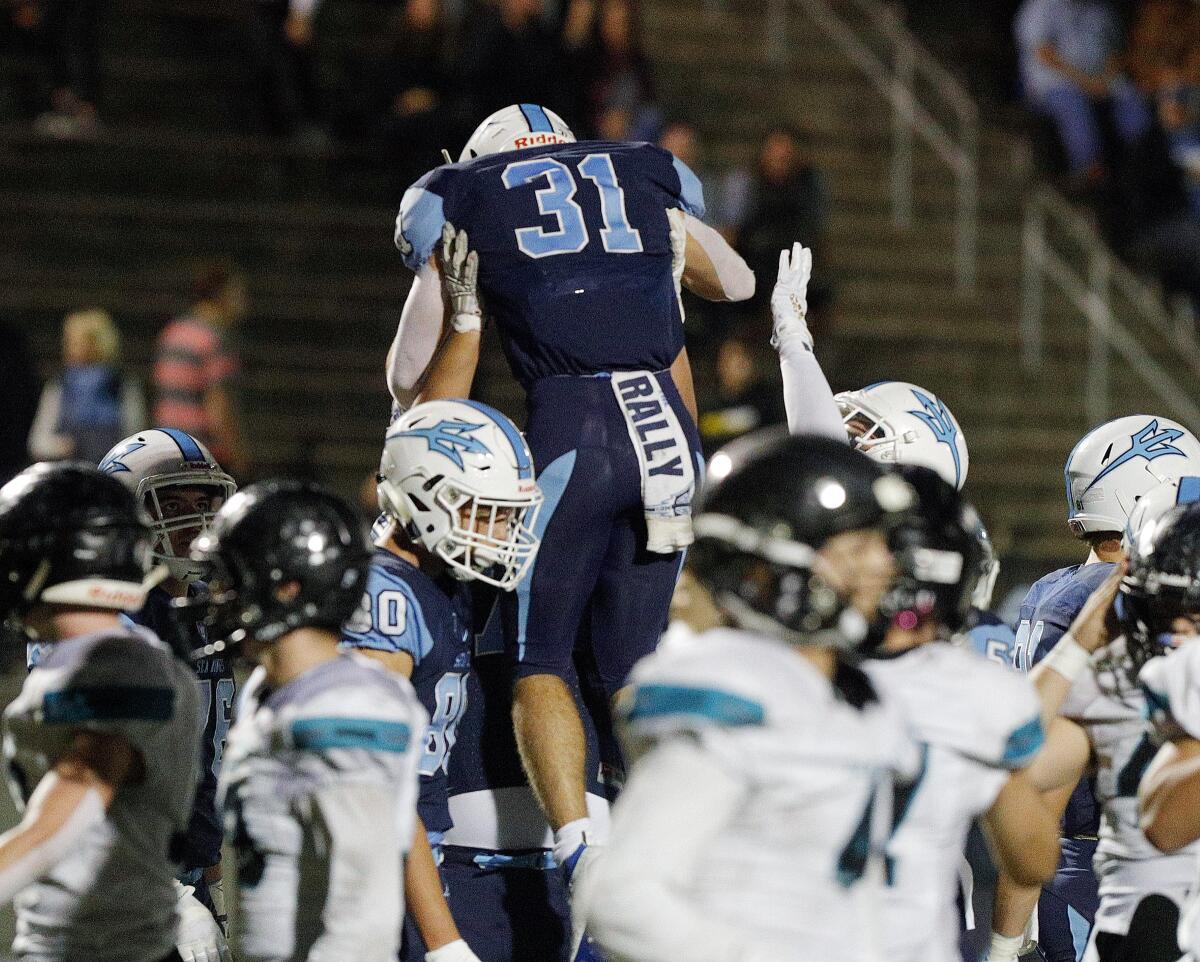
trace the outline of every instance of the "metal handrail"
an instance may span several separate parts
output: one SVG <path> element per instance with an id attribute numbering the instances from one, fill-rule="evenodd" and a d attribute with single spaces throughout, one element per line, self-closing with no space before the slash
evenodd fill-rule
<path id="1" fill-rule="evenodd" d="M 1200 343 L 1193 332 L 1174 322 L 1149 286 L 1115 258 L 1094 227 L 1058 193 L 1046 187 L 1035 190 L 1026 202 L 1023 230 L 1023 282 L 1019 327 L 1023 367 L 1032 374 L 1040 370 L 1044 356 L 1043 327 L 1045 280 L 1052 280 L 1089 324 L 1089 356 L 1086 372 L 1084 407 L 1090 424 L 1106 421 L 1111 391 L 1109 378 L 1110 356 L 1115 352 L 1178 418 L 1194 428 L 1200 427 L 1200 407 L 1116 316 L 1112 304 L 1114 289 L 1123 294 L 1139 316 L 1176 347 L 1179 358 L 1200 377 Z M 1071 238 L 1087 262 L 1086 276 L 1051 244 L 1050 225 Z"/>
<path id="2" fill-rule="evenodd" d="M 893 107 L 893 144 L 891 177 L 893 221 L 900 230 L 912 227 L 914 182 L 913 137 L 918 135 L 951 171 L 956 179 L 956 209 L 955 264 L 958 287 L 965 292 L 975 288 L 978 251 L 978 109 L 972 97 L 920 42 L 891 8 L 876 0 L 841 0 L 857 9 L 891 53 L 890 63 L 876 54 L 865 38 L 836 11 L 829 0 L 769 0 L 766 22 L 767 49 L 775 63 L 785 64 L 791 48 L 786 39 L 788 5 L 795 2 L 832 39 Z M 918 102 L 916 90 L 917 77 L 924 77 L 941 102 L 955 114 L 957 130 L 953 132 L 932 115 L 934 105 Z"/>

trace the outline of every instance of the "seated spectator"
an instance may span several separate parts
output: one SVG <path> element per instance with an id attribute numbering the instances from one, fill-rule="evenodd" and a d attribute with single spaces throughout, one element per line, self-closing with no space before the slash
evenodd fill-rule
<path id="1" fill-rule="evenodd" d="M 34 460 L 56 460 L 71 459 L 98 463 L 109 449 L 124 437 L 147 427 L 145 405 L 140 386 L 120 369 L 120 337 L 111 316 L 100 308 L 70 314 L 64 319 L 62 340 L 63 370 L 43 390 L 29 438 L 29 453 Z"/>
<path id="2" fill-rule="evenodd" d="M 1152 116 L 1139 92 L 1121 71 L 1122 36 L 1114 10 L 1106 0 L 1024 0 L 1014 25 L 1020 58 L 1021 74 L 1027 98 L 1033 109 L 1050 117 L 1065 149 L 1072 188 L 1081 189 L 1097 186 L 1107 180 L 1100 110 L 1109 109 L 1116 134 L 1123 145 L 1133 145 L 1149 131 Z"/>
<path id="3" fill-rule="evenodd" d="M 402 191 L 427 170 L 441 162 L 440 150 L 460 140 L 454 99 L 456 92 L 454 77 L 449 65 L 449 32 L 441 0 L 407 0 L 399 14 L 394 18 L 386 50 L 365 94 L 380 97 L 383 116 L 380 135 L 384 146 L 387 169 L 394 174 L 395 186 Z"/>
<path id="4" fill-rule="evenodd" d="M 1128 58 L 1130 75 L 1140 89 L 1151 97 L 1180 88 L 1200 87 L 1200 5 L 1193 0 L 1149 0 L 1139 5 L 1131 34 Z"/>
<path id="5" fill-rule="evenodd" d="M 99 134 L 98 107 L 101 82 L 99 39 L 99 28 L 106 0 L 48 0 L 43 17 L 43 28 L 50 64 L 52 88 L 50 111 L 39 116 L 35 122 L 35 129 L 44 135 L 64 139 L 86 139 Z"/>
<path id="6" fill-rule="evenodd" d="M 740 251 L 760 279 L 774 277 L 778 267 L 779 252 L 798 240 L 814 251 L 814 281 L 809 285 L 808 296 L 811 323 L 819 323 L 818 317 L 829 302 L 832 292 L 819 266 L 824 253 L 830 201 L 825 175 L 803 151 L 801 134 L 793 128 L 780 125 L 768 133 L 760 149 L 757 170 L 752 174 L 743 174 L 744 210 L 730 226 Z M 760 282 L 755 299 L 759 305 L 770 297 L 771 285 Z"/>
<path id="7" fill-rule="evenodd" d="M 573 54 L 573 75 L 579 102 L 578 109 L 584 118 L 588 130 L 605 139 L 603 128 L 606 113 L 616 110 L 628 112 L 630 140 L 656 140 L 661 121 L 661 113 L 655 103 L 652 68 L 642 46 L 637 9 L 633 0 L 572 0 L 563 29 L 563 42 Z"/>
<path id="8" fill-rule="evenodd" d="M 273 134 L 294 138 L 308 146 L 316 147 L 324 144 L 325 136 L 320 125 L 320 100 L 316 74 L 313 21 L 320 0 L 250 0 L 247 35 L 248 55 L 256 83 L 261 92 L 264 117 L 268 130 Z"/>
<path id="9" fill-rule="evenodd" d="M 711 166 L 702 148 L 698 130 L 690 121 L 673 120 L 665 126 L 658 140 L 659 145 L 677 157 L 697 174 L 703 186 L 707 213 L 704 219 L 731 241 L 736 231 L 732 225 L 744 222 L 749 181 L 749 176 L 741 169 L 722 173 Z"/>
<path id="10" fill-rule="evenodd" d="M 464 71 L 471 112 L 477 122 L 495 110 L 514 103 L 531 102 L 547 106 L 572 120 L 566 95 L 566 79 L 561 46 L 555 32 L 548 23 L 544 0 L 496 0 L 494 6 L 484 7 L 468 19 L 461 62 Z"/>
<path id="11" fill-rule="evenodd" d="M 247 297 L 244 278 L 227 263 L 204 264 L 193 282 L 193 303 L 189 312 L 167 324 L 158 337 L 153 372 L 155 389 L 154 424 L 178 428 L 196 436 L 210 448 L 215 458 L 232 474 L 244 476 L 249 464 L 234 390 L 241 365 L 231 343 L 231 330 L 246 313 Z"/>
<path id="12" fill-rule="evenodd" d="M 735 335 L 722 342 L 718 348 L 716 360 L 716 393 L 699 419 L 699 427 L 704 448 L 709 453 L 736 437 L 761 427 L 785 421 L 781 387 L 776 381 L 761 372 L 778 370 L 764 355 L 763 345 Z"/>

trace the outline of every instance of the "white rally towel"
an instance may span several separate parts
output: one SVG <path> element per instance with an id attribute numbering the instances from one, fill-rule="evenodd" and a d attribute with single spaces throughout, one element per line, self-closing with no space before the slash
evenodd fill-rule
<path id="1" fill-rule="evenodd" d="M 692 524 L 692 502 L 696 487 L 696 472 L 687 438 L 655 375 L 644 370 L 612 373 L 612 384 L 615 396 L 625 418 L 630 439 L 639 461 L 642 493 L 648 532 L 647 551 L 671 555 L 691 544 L 694 539 Z"/>

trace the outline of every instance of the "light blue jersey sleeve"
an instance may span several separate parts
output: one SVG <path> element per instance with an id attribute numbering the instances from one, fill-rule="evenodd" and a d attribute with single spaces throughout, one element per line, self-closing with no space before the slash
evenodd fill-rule
<path id="1" fill-rule="evenodd" d="M 397 218 L 394 239 L 396 245 L 406 266 L 415 273 L 427 262 L 440 242 L 443 226 L 446 221 L 443 198 L 438 190 L 442 169 L 440 168 L 425 175 L 405 192 Z"/>
<path id="2" fill-rule="evenodd" d="M 681 209 L 699 219 L 704 217 L 706 209 L 702 184 L 694 172 L 683 162 L 676 157 L 672 157 L 673 165 L 680 182 L 679 200 Z"/>
<path id="3" fill-rule="evenodd" d="M 342 648 L 367 649 L 386 652 L 404 652 L 411 656 L 415 665 L 420 664 L 433 648 L 434 639 L 426 623 L 421 605 L 411 587 L 401 579 L 386 571 L 377 564 L 371 564 L 366 587 L 359 607 L 343 627 Z"/>

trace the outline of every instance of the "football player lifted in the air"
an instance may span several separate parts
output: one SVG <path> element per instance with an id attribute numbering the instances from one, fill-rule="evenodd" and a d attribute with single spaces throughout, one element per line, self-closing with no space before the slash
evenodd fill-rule
<path id="1" fill-rule="evenodd" d="M 753 294 L 754 275 L 718 234 L 700 222 L 704 209 L 701 187 L 692 171 L 666 151 L 646 143 L 579 142 L 559 117 L 537 105 L 520 104 L 497 111 L 477 128 L 458 159 L 423 176 L 404 196 L 394 237 L 407 266 L 417 274 L 389 359 L 389 382 L 398 402 L 468 396 L 478 361 L 484 314 L 496 324 L 510 368 L 528 396 L 527 434 L 545 499 L 535 530 L 542 543 L 537 560 L 515 592 L 502 598 L 505 641 L 516 666 L 513 719 L 524 765 L 555 834 L 554 856 L 572 875 L 591 860 L 587 845 L 598 840 L 585 801 L 585 735 L 570 683 L 573 649 L 585 638 L 606 692 L 615 696 L 636 661 L 653 650 L 666 623 L 683 549 L 692 541 L 691 506 L 701 462 L 692 379 L 683 339 L 682 287 L 713 300 L 741 300 Z"/>

